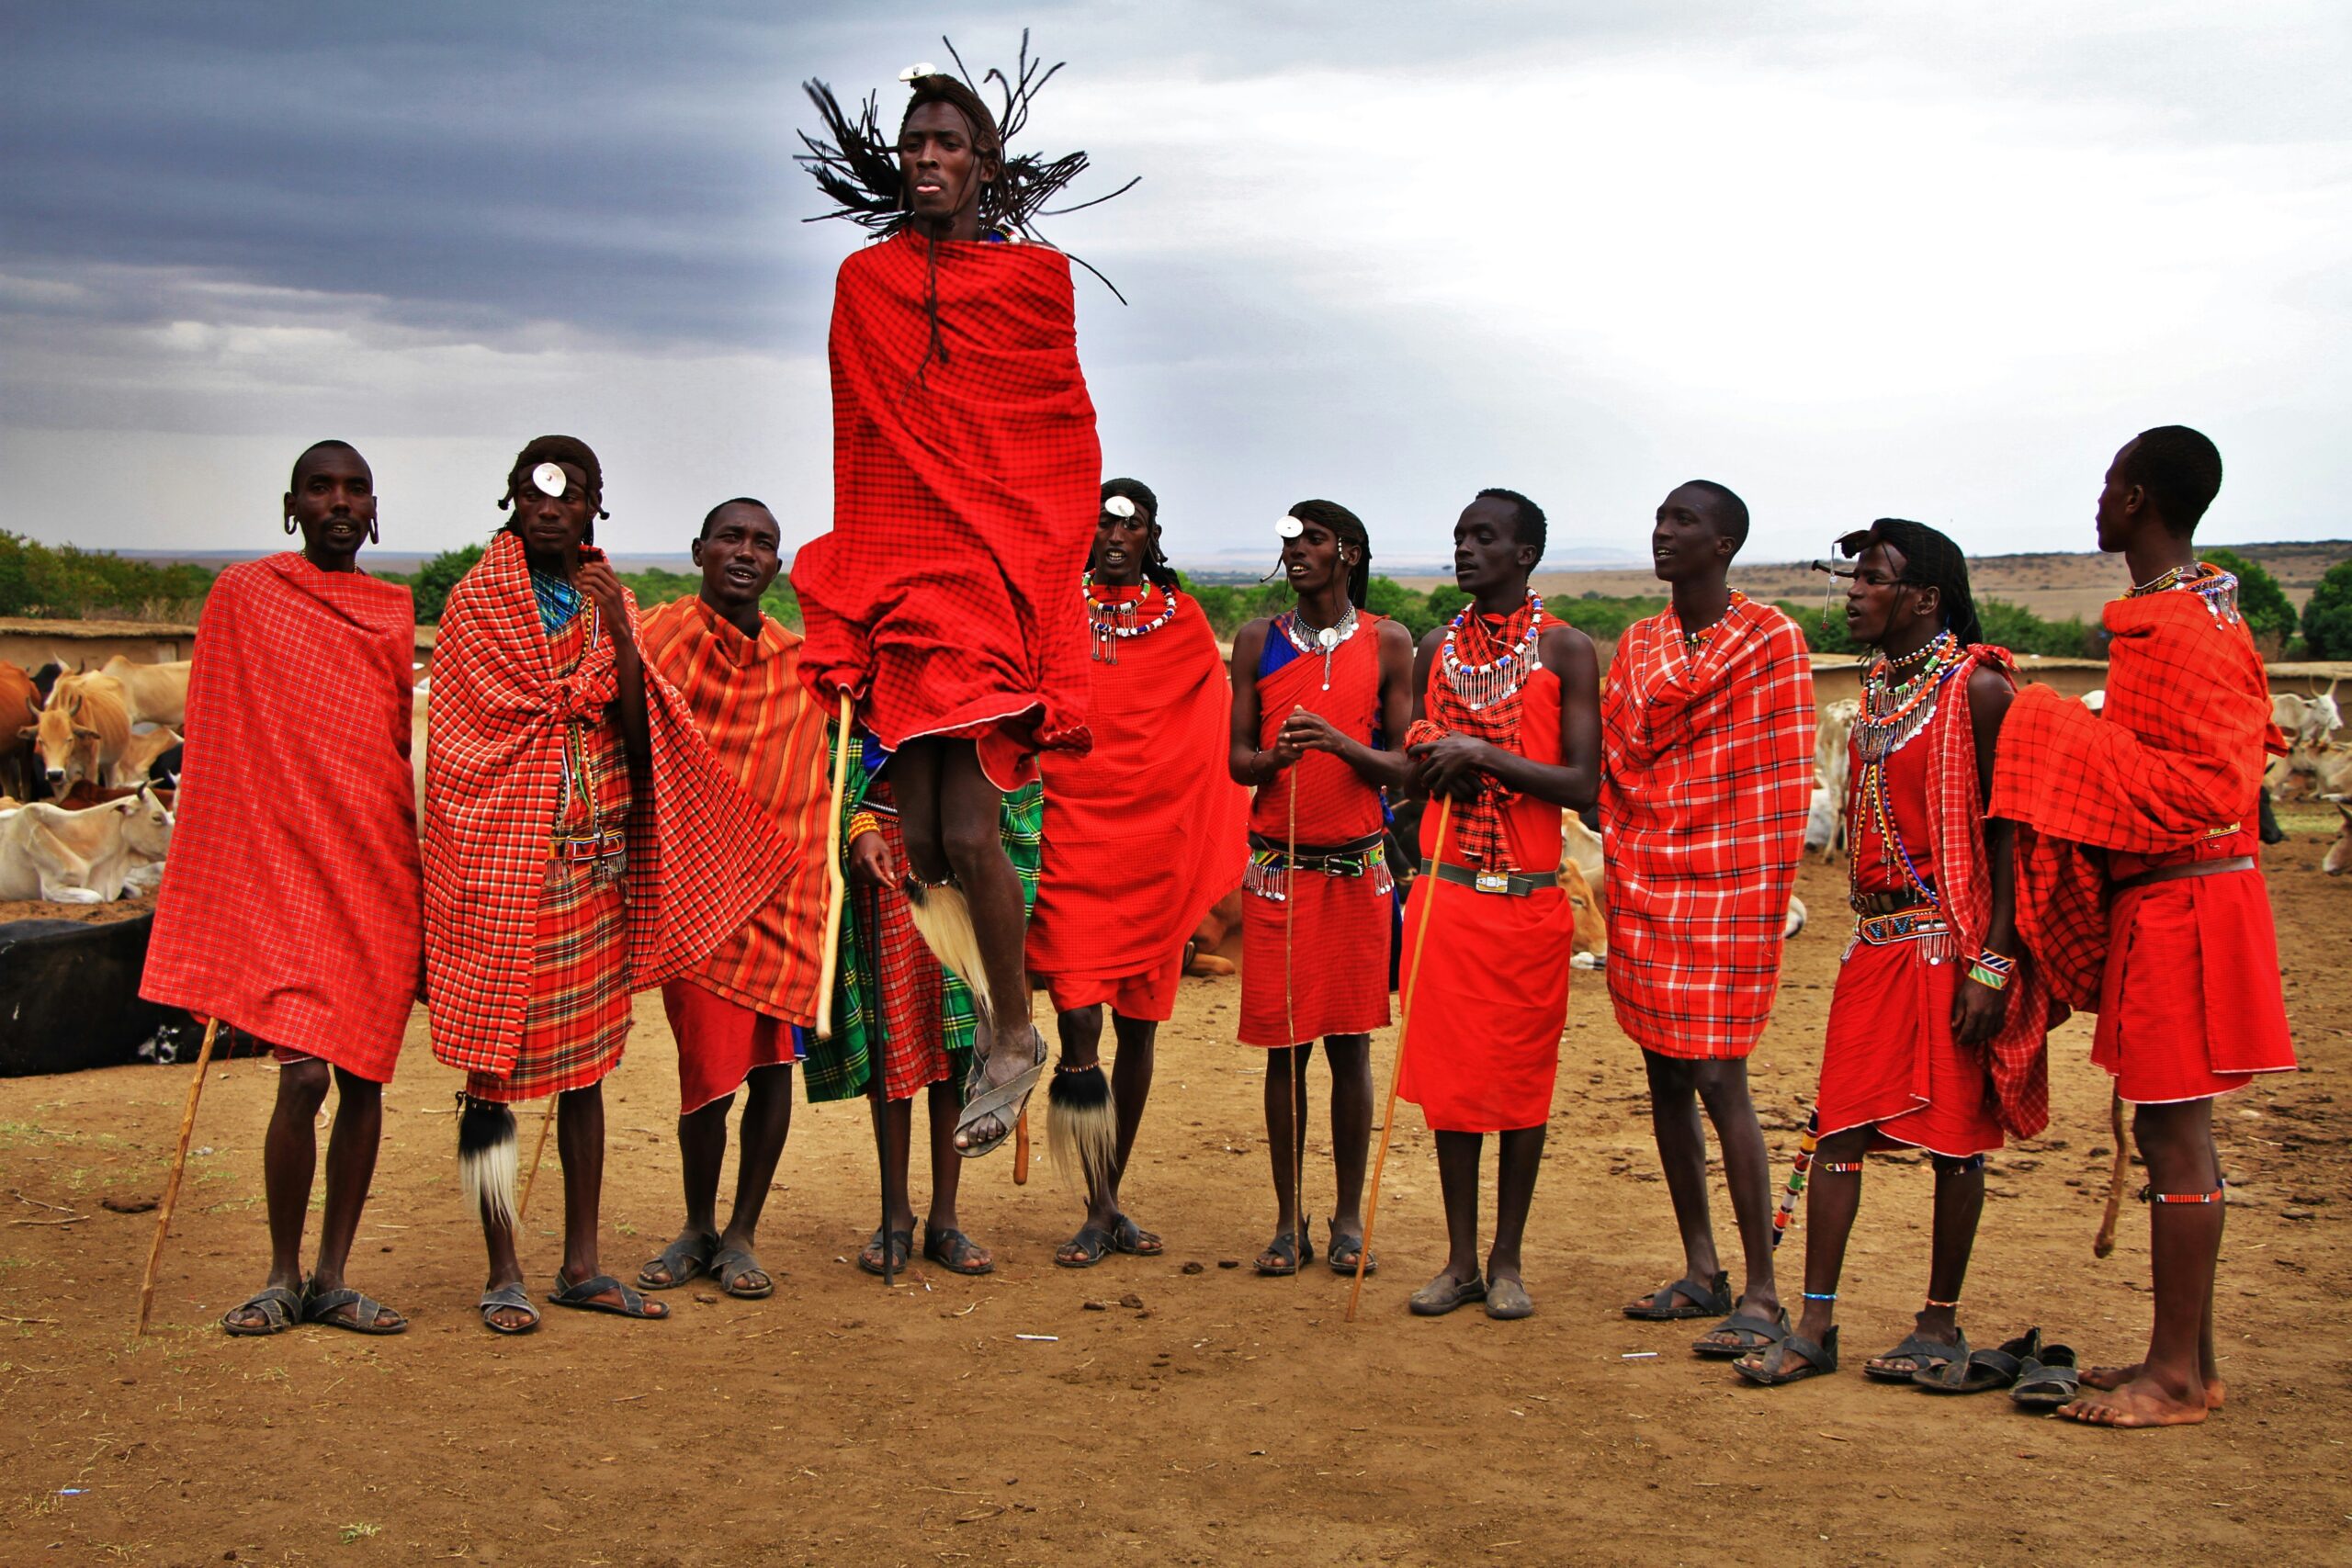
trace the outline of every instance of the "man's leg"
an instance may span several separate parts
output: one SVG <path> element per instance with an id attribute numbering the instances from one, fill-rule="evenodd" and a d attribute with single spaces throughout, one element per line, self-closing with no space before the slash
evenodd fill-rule
<path id="1" fill-rule="evenodd" d="M 371 1185 L 381 1137 L 381 1086 L 341 1068 L 334 1069 L 339 1102 L 328 1145 L 322 1223 L 312 1286 L 317 1293 L 344 1288 L 350 1250 Z M 399 1314 L 384 1307 L 376 1314 L 375 1326 L 388 1329 L 404 1321 Z M 349 1320 L 356 1303 L 337 1310 L 340 1316 Z"/>
<path id="2" fill-rule="evenodd" d="M 756 1229 L 775 1171 L 788 1137 L 792 1108 L 792 1068 L 788 1062 L 754 1068 L 747 1080 L 745 1109 L 741 1126 L 738 1179 L 729 1221 L 719 1237 L 720 1250 L 738 1249 L 749 1257 L 754 1248 Z M 734 1279 L 722 1280 L 720 1287 L 732 1292 L 756 1291 L 774 1282 L 757 1266 L 736 1269 Z M 713 1168 L 713 1188 L 718 1172 Z"/>
<path id="3" fill-rule="evenodd" d="M 602 1274 L 599 1234 L 605 1122 L 600 1083 L 560 1093 L 558 1103 L 557 1138 L 563 1171 L 565 1211 L 564 1259 L 559 1274 L 559 1286 L 571 1287 Z M 617 1287 L 590 1299 L 619 1307 L 625 1300 Z M 642 1309 L 646 1317 L 667 1317 L 667 1304 L 648 1301 Z"/>
<path id="4" fill-rule="evenodd" d="M 1984 1208 L 1985 1187 L 1984 1161 L 1981 1156 L 1961 1159 L 1930 1156 L 1935 1180 L 1928 1301 L 1915 1319 L 1920 1337 L 1943 1343 L 1955 1343 L 1959 1337 L 1958 1310 Z"/>
<path id="5" fill-rule="evenodd" d="M 958 1199 L 964 1159 L 956 1148 L 955 1129 L 963 1106 L 959 1089 L 952 1080 L 932 1084 L 926 1091 L 933 1192 L 925 1223 L 926 1237 L 935 1240 L 950 1233 L 962 1235 L 958 1215 Z M 957 1271 L 967 1273 L 985 1272 L 992 1262 L 992 1253 L 966 1237 Z"/>
<path id="6" fill-rule="evenodd" d="M 1806 1196 L 1804 1287 L 1805 1297 L 1793 1332 L 1822 1346 L 1836 1319 L 1835 1305 L 1850 1233 L 1858 1213 L 1862 1183 L 1861 1165 L 1871 1130 L 1866 1126 L 1845 1130 L 1819 1140 Z M 1770 1351 L 1756 1350 L 1740 1359 L 1746 1366 L 1762 1366 Z M 1784 1353 L 1784 1370 L 1794 1370 L 1787 1364 L 1790 1353 Z"/>
<path id="7" fill-rule="evenodd" d="M 482 1224 L 489 1266 L 487 1292 L 524 1283 L 514 1225 L 509 1219 L 494 1215 L 489 1205 L 490 1193 L 486 1190 L 480 1216 Z M 537 1314 L 529 1308 L 501 1306 L 490 1310 L 487 1320 L 496 1327 L 516 1331 L 526 1329 L 537 1321 Z M 459 1112 L 461 1117 L 512 1115 L 512 1106 L 469 1100 Z M 515 1135 L 512 1129 L 504 1135 L 511 1140 Z"/>
<path id="8" fill-rule="evenodd" d="M 890 1187 L 899 1196 L 888 1221 L 887 1230 L 893 1233 L 903 1231 L 912 1235 L 913 1219 L 908 1179 L 912 1113 L 911 1098 L 886 1101 L 882 1156 L 890 1172 Z M 883 1273 L 885 1236 L 865 1243 L 860 1253 L 861 1267 L 871 1273 Z M 935 1158 L 933 1168 L 935 1212 L 939 1173 Z M 953 1085 L 931 1085 L 933 1093 Z M 933 1143 L 938 1135 L 934 1103 Z M 896 1267 L 902 1269 L 907 1260 L 898 1259 Z M 881 1070 L 876 1062 L 870 1070 Z"/>
<path id="9" fill-rule="evenodd" d="M 1430 1286 L 1435 1289 L 1442 1280 L 1461 1285 L 1481 1278 L 1478 1252 L 1478 1186 L 1483 1139 L 1480 1134 L 1440 1130 L 1433 1133 L 1449 1246 L 1446 1266 Z"/>
<path id="10" fill-rule="evenodd" d="M 329 1087 L 331 1069 L 325 1061 L 308 1057 L 281 1065 L 275 1104 L 264 1145 L 265 1188 L 273 1260 L 266 1284 L 302 1294 L 301 1242 L 316 1162 L 315 1119 Z M 229 1314 L 226 1322 L 257 1331 L 267 1327 L 267 1320 L 259 1310 L 241 1307 Z"/>
<path id="11" fill-rule="evenodd" d="M 1100 1003 L 1059 1012 L 1057 1018 L 1063 1066 L 1075 1069 L 1098 1066 L 1103 1009 Z M 1080 1231 L 1095 1230 L 1108 1237 L 1116 1218 L 1115 1175 L 1106 1190 L 1089 1170 L 1087 1207 Z M 1057 1248 L 1056 1261 L 1081 1266 L 1100 1260 L 1101 1254 L 1080 1245 L 1078 1235 Z M 1110 1248 L 1109 1241 L 1100 1243 L 1103 1252 Z"/>
<path id="12" fill-rule="evenodd" d="M 910 865 L 921 880 L 935 883 L 952 875 L 968 904 L 985 972 L 988 1026 L 975 1042 L 988 1085 L 1001 1085 L 1026 1070 L 1033 1063 L 1031 1003 L 1024 964 L 1026 909 L 1018 874 L 1002 845 L 1002 795 L 981 771 L 975 745 L 962 739 L 911 742 L 892 761 L 893 770 L 911 756 L 918 763 L 894 776 Z M 1003 1130 L 996 1118 L 983 1118 L 957 1141 L 959 1148 L 989 1141 Z"/>
<path id="13" fill-rule="evenodd" d="M 2133 1376 L 2110 1389 L 2096 1389 L 2060 1409 L 2062 1414 L 2096 1425 L 2132 1427 L 2201 1423 L 2211 1406 L 2208 1394 L 2211 1300 L 2224 1213 L 2211 1122 L 2211 1099 L 2138 1107 L 2133 1134 L 2150 1179 L 2154 1319 L 2149 1350 Z"/>
<path id="14" fill-rule="evenodd" d="M 1308 1105 L 1306 1069 L 1312 1046 L 1270 1048 L 1266 1053 L 1263 1108 L 1277 1208 L 1276 1242 L 1258 1256 L 1253 1266 L 1261 1272 L 1284 1272 L 1304 1257 L 1304 1247 L 1293 1254 L 1280 1239 L 1299 1234 L 1298 1183 L 1301 1137 Z"/>
<path id="15" fill-rule="evenodd" d="M 1112 1074 L 1112 1087 L 1118 1124 L 1116 1156 L 1108 1200 L 1114 1213 L 1120 1209 L 1119 1185 L 1128 1168 L 1155 1075 L 1157 1022 L 1113 1014 L 1117 1053 Z"/>
<path id="16" fill-rule="evenodd" d="M 1746 1314 L 1770 1322 L 1781 1310 L 1774 1275 L 1771 1238 L 1772 1201 L 1769 1151 L 1750 1097 L 1746 1060 L 1718 1060 L 1696 1064 L 1695 1087 L 1716 1133 L 1744 1253 L 1746 1281 L 1735 1307 Z"/>
<path id="17" fill-rule="evenodd" d="M 1329 1225 L 1334 1235 L 1360 1243 L 1363 1235 L 1363 1198 L 1369 1156 L 1374 1109 L 1374 1092 L 1369 1034 L 1327 1036 L 1323 1045 L 1332 1076 L 1332 1098 L 1329 1117 L 1335 1171 L 1335 1204 Z"/>
<path id="18" fill-rule="evenodd" d="M 1649 1089 L 1654 1136 L 1685 1255 L 1684 1280 L 1699 1289 L 1703 1300 L 1721 1267 L 1712 1228 L 1706 1172 L 1704 1134 L 1698 1105 L 1697 1072 L 1704 1064 L 1668 1056 L 1644 1049 L 1643 1059 Z M 1644 1306 L 1651 1297 L 1631 1304 Z"/>
<path id="19" fill-rule="evenodd" d="M 1490 1287 L 1498 1280 L 1521 1281 L 1521 1243 L 1538 1176 L 1547 1127 L 1540 1124 L 1500 1133 L 1497 1230 L 1486 1268 Z"/>
<path id="20" fill-rule="evenodd" d="M 667 1263 L 674 1258 L 683 1263 L 687 1255 L 707 1261 L 717 1246 L 716 1196 L 728 1139 L 728 1116 L 734 1099 L 730 1094 L 678 1117 L 677 1127 L 685 1215 L 682 1231 L 664 1253 L 639 1270 L 639 1284 L 650 1288 L 664 1288 L 684 1281 L 673 1274 Z"/>

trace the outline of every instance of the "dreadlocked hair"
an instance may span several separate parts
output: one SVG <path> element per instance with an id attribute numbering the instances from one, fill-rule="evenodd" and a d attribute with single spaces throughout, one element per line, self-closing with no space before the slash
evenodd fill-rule
<path id="1" fill-rule="evenodd" d="M 511 467 L 505 491 L 498 503 L 501 512 L 510 511 L 521 493 L 521 487 L 537 467 L 543 463 L 568 464 L 578 468 L 583 475 L 587 494 L 594 514 L 582 535 L 582 544 L 594 544 L 594 520 L 610 517 L 602 507 L 602 469 L 594 452 L 583 442 L 569 435 L 550 434 L 534 439 L 522 449 Z M 519 533 L 519 518 L 510 517 L 502 525 L 502 531 Z"/>
<path id="2" fill-rule="evenodd" d="M 1351 603 L 1358 608 L 1366 607 L 1372 558 L 1367 530 L 1356 514 L 1340 503 L 1326 500 L 1306 500 L 1289 508 L 1288 514 L 1304 523 L 1318 525 L 1334 534 L 1344 545 L 1353 545 L 1358 558 L 1349 570 L 1348 595 Z"/>
<path id="3" fill-rule="evenodd" d="M 1125 193 L 1138 182 L 1140 175 L 1104 196 L 1057 209 L 1045 206 L 1090 166 L 1084 151 L 1050 159 L 1033 152 L 1011 153 L 1007 146 L 1024 128 L 1036 94 L 1067 62 L 1047 65 L 1030 55 L 1029 33 L 1024 28 L 1014 74 L 991 67 L 980 80 L 998 85 L 1001 107 L 990 111 L 951 41 L 941 39 L 956 66 L 956 74 L 939 73 L 913 78 L 899 130 L 916 108 L 932 102 L 948 103 L 968 121 L 976 150 L 998 159 L 999 175 L 981 187 L 978 216 L 982 231 L 1043 241 L 1036 220 L 1081 210 Z M 842 106 L 828 85 L 812 79 L 803 85 L 820 118 L 822 134 L 797 133 L 807 152 L 797 156 L 835 207 L 803 221 L 846 219 L 884 238 L 899 234 L 912 223 L 895 137 L 883 137 L 876 95 L 869 94 L 854 116 Z M 1098 270 L 1072 255 L 1123 301 L 1125 297 Z"/>
<path id="4" fill-rule="evenodd" d="M 1853 545 L 1846 553 L 1856 557 L 1871 545 L 1883 546 L 1902 555 L 1904 565 L 1898 581 L 1914 587 L 1937 589 L 1944 625 L 1964 646 L 1983 642 L 1983 629 L 1973 604 L 1964 553 L 1948 536 L 1921 523 L 1899 518 L 1880 518 L 1860 534 L 1849 536 L 1839 546 Z"/>
<path id="5" fill-rule="evenodd" d="M 1122 477 L 1104 480 L 1101 488 L 1101 499 L 1105 502 L 1114 496 L 1124 496 L 1144 513 L 1151 525 L 1148 553 L 1141 570 L 1146 579 L 1171 593 L 1181 586 L 1181 580 L 1169 561 L 1162 546 L 1159 500 L 1149 487 L 1138 479 Z"/>

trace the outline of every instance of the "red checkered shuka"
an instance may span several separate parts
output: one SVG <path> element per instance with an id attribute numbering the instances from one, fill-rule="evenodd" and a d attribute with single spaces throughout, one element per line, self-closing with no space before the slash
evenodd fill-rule
<path id="1" fill-rule="evenodd" d="M 758 638 L 748 637 L 695 595 L 655 607 L 643 617 L 643 655 L 678 690 L 705 737 L 751 800 L 783 830 L 788 863 L 775 895 L 695 968 L 692 978 L 718 995 L 764 1015 L 808 1026 L 814 1018 L 828 879 L 824 861 L 829 792 L 826 716 L 798 677 L 801 637 L 765 616 Z"/>
<path id="2" fill-rule="evenodd" d="M 202 613 L 187 699 L 185 763 L 171 847 L 141 985 L 143 997 L 238 1027 L 274 1045 L 326 1060 L 373 1082 L 390 1081 L 421 977 L 422 919 L 410 739 L 414 620 L 408 591 L 359 573 L 323 573 L 296 552 L 230 567 L 215 581 Z"/>
<path id="3" fill-rule="evenodd" d="M 572 717 L 602 714 L 617 692 L 611 627 L 599 627 L 596 643 L 569 674 L 557 675 L 539 620 L 521 540 L 503 531 L 451 592 L 439 626 L 434 665 L 427 760 L 424 875 L 426 970 L 434 1055 L 448 1066 L 503 1077 L 513 1069 L 528 998 L 540 893 L 560 801 L 564 729 Z M 686 971 L 740 927 L 774 889 L 789 863 L 780 830 L 745 796 L 695 727 L 685 702 L 650 662 L 644 679 L 651 755 L 630 807 L 627 841 L 628 961 L 629 988 L 650 989 Z M 632 593 L 626 633 L 643 648 Z M 603 560 L 602 552 L 583 547 L 582 560 Z"/>
<path id="4" fill-rule="evenodd" d="M 1992 645 L 1972 645 L 1949 678 L 1925 740 L 1929 746 L 1926 795 L 1938 889 L 1962 964 L 1984 949 L 1991 917 L 1992 882 L 1984 829 L 1984 812 L 1968 694 L 1968 682 L 1979 667 L 1995 671 L 2014 687 L 2017 669 L 2007 650 Z M 2034 1137 L 2048 1124 L 2047 1041 L 2048 990 L 2038 965 L 2026 962 L 2012 979 L 2002 1027 L 1986 1047 L 2000 1126 L 2012 1137 Z M 1860 777 L 1860 759 L 1854 758 L 1852 776 Z"/>
<path id="5" fill-rule="evenodd" d="M 1761 1033 L 1775 998 L 1785 922 L 1813 788 L 1814 717 L 1811 671 L 1804 636 L 1786 615 L 1734 592 L 1730 607 L 1694 653 L 1672 609 L 1631 626 L 1621 639 L 1601 695 L 1606 765 L 1600 804 L 1608 864 L 1609 987 L 1621 1026 L 1642 1046 L 1665 1055 L 1699 1059 L 1745 1056 Z"/>
<path id="6" fill-rule="evenodd" d="M 935 247 L 911 231 L 865 248 L 844 261 L 837 279 L 830 347 L 834 412 L 835 525 L 797 552 L 790 575 L 804 613 L 803 675 L 830 714 L 840 688 L 861 694 L 860 720 L 890 750 L 924 735 L 973 737 L 990 779 L 1006 791 L 1035 779 L 1037 750 L 1085 750 L 1086 628 L 1069 612 L 1096 528 L 1101 466 L 1095 415 L 1076 355 L 1073 299 L 1068 258 L 1035 244 L 945 243 Z M 933 345 L 933 288 L 940 348 Z"/>
<path id="7" fill-rule="evenodd" d="M 1329 690 L 1325 690 L 1326 660 L 1321 653 L 1299 652 L 1280 667 L 1257 678 L 1261 750 L 1272 750 L 1283 722 L 1299 706 L 1326 719 L 1343 735 L 1368 745 L 1381 723 L 1381 675 L 1378 629 L 1386 618 L 1360 609 L 1355 631 L 1333 650 L 1329 662 Z M 1248 829 L 1277 843 L 1284 842 L 1290 827 L 1290 794 L 1297 792 L 1296 827 L 1299 848 L 1338 846 L 1383 830 L 1381 794 L 1340 757 L 1315 749 L 1254 791 Z M 1279 618 L 1267 630 L 1269 643 L 1287 637 Z"/>
<path id="8" fill-rule="evenodd" d="M 1453 688 L 1442 664 L 1430 671 L 1423 701 L 1425 716 L 1408 729 L 1408 747 L 1452 733 L 1465 734 L 1512 752 L 1526 754 L 1520 739 L 1524 675 L 1496 701 L 1477 708 Z M 1510 852 L 1504 815 L 1519 797 L 1488 774 L 1477 774 L 1476 797 L 1466 804 L 1457 803 L 1453 816 L 1454 845 L 1465 863 L 1491 871 L 1518 871 Z M 1532 633 L 1540 639 L 1543 617 L 1532 595 L 1508 617 L 1493 619 L 1464 609 L 1450 630 L 1450 647 L 1464 666 L 1484 667 L 1507 658 L 1524 658 L 1532 671 L 1532 646 L 1523 647 Z"/>
<path id="9" fill-rule="evenodd" d="M 2285 752 L 2285 739 L 2271 720 L 2267 675 L 2242 620 L 2217 615 L 2199 593 L 2173 591 L 2110 601 L 2102 617 L 2110 637 L 2105 705 L 2098 714 L 2040 683 L 2025 686 L 2011 707 L 1999 735 L 1991 813 L 2019 823 L 2018 913 L 2020 934 L 2058 998 L 2079 1010 L 2096 1008 L 2108 953 L 2107 883 L 2149 863 L 2259 853 L 2254 824 L 2266 759 Z M 2233 823 L 2242 830 L 2218 836 L 2212 829 Z"/>

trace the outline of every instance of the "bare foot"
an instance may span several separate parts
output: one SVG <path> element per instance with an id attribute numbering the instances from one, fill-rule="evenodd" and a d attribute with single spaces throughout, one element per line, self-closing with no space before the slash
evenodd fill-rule
<path id="1" fill-rule="evenodd" d="M 2096 1367 L 2083 1372 L 2079 1381 L 2083 1387 L 2107 1391 L 2116 1390 L 2143 1377 L 2144 1365 L 2136 1363 L 2126 1367 Z M 2215 1411 L 2223 1407 L 2225 1390 L 2222 1381 L 2216 1376 L 2210 1376 L 2205 1380 L 2207 1409 Z"/>
<path id="2" fill-rule="evenodd" d="M 2199 1424 L 2207 1420 L 2209 1406 L 2197 1389 L 2173 1388 L 2143 1375 L 2115 1388 L 2073 1401 L 2058 1408 L 2058 1416 L 2086 1424 L 2121 1428 Z"/>

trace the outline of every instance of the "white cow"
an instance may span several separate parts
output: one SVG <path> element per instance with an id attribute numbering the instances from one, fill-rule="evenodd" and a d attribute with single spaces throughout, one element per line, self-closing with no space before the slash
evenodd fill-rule
<path id="1" fill-rule="evenodd" d="M 2323 862 L 2323 870 L 2329 875 L 2338 875 L 2352 870 L 2352 805 L 2347 805 L 2343 795 L 2328 797 L 2336 807 L 2342 818 L 2337 837 L 2330 843 Z"/>
<path id="2" fill-rule="evenodd" d="M 1847 840 L 1845 815 L 1850 773 L 1849 740 L 1851 730 L 1860 713 L 1860 700 L 1846 699 L 1822 706 L 1816 716 L 1815 770 L 1818 790 L 1827 790 L 1829 798 L 1828 831 L 1817 846 L 1813 829 L 1809 825 L 1805 842 L 1808 850 L 1819 849 L 1825 863 L 1833 860 Z"/>
<path id="3" fill-rule="evenodd" d="M 183 727 L 191 660 L 149 663 L 137 662 L 117 654 L 101 668 L 100 674 L 116 682 L 122 689 L 130 723 Z"/>
<path id="4" fill-rule="evenodd" d="M 2305 695 L 2290 693 L 2274 693 L 2272 698 L 2273 721 L 2285 734 L 2290 744 L 2321 747 L 2327 745 L 2334 731 L 2341 727 L 2341 713 L 2334 694 L 2337 683 L 2332 681 L 2326 690 Z"/>
<path id="5" fill-rule="evenodd" d="M 183 743 L 183 736 L 166 726 L 134 734 L 112 767 L 108 782 L 114 788 L 132 788 L 148 784 L 154 762 L 165 752 Z"/>
<path id="6" fill-rule="evenodd" d="M 0 817 L 0 899 L 93 903 L 112 901 L 127 893 L 150 890 L 158 883 L 171 837 L 173 815 L 151 791 L 142 788 L 138 794 L 80 811 L 70 811 L 48 803 L 37 803 Z"/>

